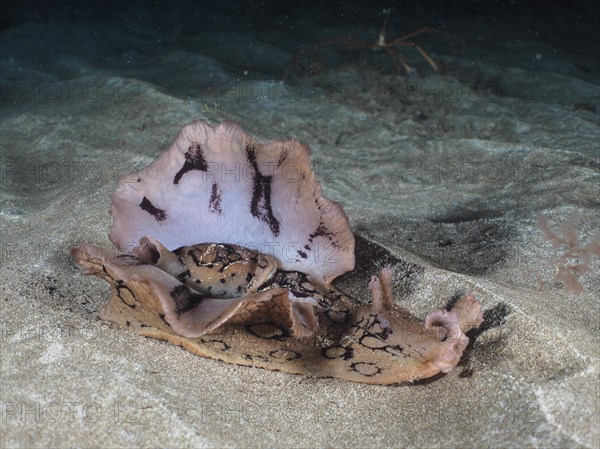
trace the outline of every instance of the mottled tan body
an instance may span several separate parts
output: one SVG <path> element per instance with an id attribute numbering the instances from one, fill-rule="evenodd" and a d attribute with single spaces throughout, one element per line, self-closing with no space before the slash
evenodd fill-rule
<path id="1" fill-rule="evenodd" d="M 190 338 L 178 334 L 165 319 L 165 309 L 153 286 L 135 272 L 150 268 L 139 259 L 128 256 L 111 258 L 99 248 L 87 246 L 75 248 L 74 255 L 88 272 L 108 280 L 112 289 L 112 297 L 102 313 L 102 317 L 143 336 L 165 340 L 198 355 L 232 363 L 318 377 L 335 377 L 357 382 L 380 384 L 408 382 L 433 376 L 441 371 L 445 372 L 457 363 L 468 341 L 463 333 L 481 323 L 480 303 L 470 294 L 458 301 L 451 313 L 456 313 L 450 326 L 439 326 L 434 322 L 424 325 L 393 304 L 390 294 L 390 270 L 383 270 L 379 278 L 374 276 L 370 285 L 374 302 L 367 306 L 332 290 L 325 291 L 311 284 L 310 294 L 320 300 L 315 308 L 319 326 L 313 336 L 302 338 L 295 336 L 288 318 L 287 295 L 283 292 L 262 303 L 252 304 L 246 314 L 240 309 L 241 324 L 233 320 L 200 337 Z"/>

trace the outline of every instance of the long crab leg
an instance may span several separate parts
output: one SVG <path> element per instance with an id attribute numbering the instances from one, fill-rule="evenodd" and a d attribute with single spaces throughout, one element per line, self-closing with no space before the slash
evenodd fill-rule
<path id="1" fill-rule="evenodd" d="M 385 44 L 389 46 L 400 45 L 405 45 L 411 43 L 405 41 L 410 39 L 419 35 L 428 33 L 435 34 L 442 36 L 448 39 L 456 42 L 460 44 L 464 47 L 466 43 L 461 39 L 456 37 L 448 33 L 429 27 L 424 27 L 420 29 L 410 33 L 391 40 Z"/>
<path id="2" fill-rule="evenodd" d="M 395 61 L 397 64 L 399 72 L 402 72 L 403 70 L 409 75 L 416 75 L 416 70 L 407 63 L 400 55 L 400 54 L 391 47 L 386 48 L 386 50 Z"/>

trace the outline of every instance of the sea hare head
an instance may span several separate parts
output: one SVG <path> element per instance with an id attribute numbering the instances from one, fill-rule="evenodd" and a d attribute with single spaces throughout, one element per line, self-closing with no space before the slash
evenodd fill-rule
<path id="1" fill-rule="evenodd" d="M 131 253 L 135 251 L 141 238 L 149 235 L 170 250 L 205 242 L 232 243 L 274 256 L 281 269 L 305 272 L 316 282 L 327 282 L 354 267 L 354 239 L 345 214 L 338 204 L 324 197 L 320 185 L 312 171 L 308 148 L 294 140 L 259 142 L 247 135 L 236 122 L 225 122 L 213 128 L 200 119 L 184 127 L 171 147 L 156 161 L 138 173 L 122 179 L 112 196 L 111 212 L 114 220 L 109 237 L 120 250 Z"/>

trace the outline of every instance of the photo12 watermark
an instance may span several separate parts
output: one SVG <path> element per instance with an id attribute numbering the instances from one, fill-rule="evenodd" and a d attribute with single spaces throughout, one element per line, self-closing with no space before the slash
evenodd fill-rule
<path id="1" fill-rule="evenodd" d="M 255 403 L 251 404 L 225 404 L 217 402 L 204 402 L 200 403 L 198 408 L 189 412 L 197 419 L 199 423 L 206 424 L 217 422 L 232 425 L 263 425 L 274 421 L 275 417 L 280 413 L 281 406 L 273 403 L 265 403 L 259 400 Z"/>
<path id="2" fill-rule="evenodd" d="M 31 424 L 50 423 L 82 423 L 93 424 L 102 422 L 121 423 L 142 423 L 142 406 L 133 402 L 115 402 L 106 404 L 94 401 L 87 402 L 73 401 L 53 401 L 49 402 L 31 401 L 21 402 L 1 401 L 0 405 L 1 419 L 2 424 L 19 423 Z"/>
<path id="3" fill-rule="evenodd" d="M 138 164 L 131 162 L 119 162 L 115 163 L 105 162 L 93 162 L 69 159 L 52 159 L 43 161 L 27 160 L 7 157 L 0 160 L 0 185 L 24 185 L 34 188 L 42 188 L 58 186 L 64 186 L 81 182 L 97 185 L 110 184 L 122 179 L 126 182 L 134 182 L 137 178 L 133 175 L 139 168 Z"/>
<path id="4" fill-rule="evenodd" d="M 85 328 L 66 323 L 59 326 L 51 325 L 47 323 L 38 323 L 11 321 L 2 321 L 0 324 L 0 342 L 13 344 L 18 343 L 29 343 L 33 341 L 41 343 L 51 343 L 60 342 L 64 343 L 82 341 L 90 342 L 96 340 L 99 335 L 99 331 L 93 327 Z"/>
<path id="5" fill-rule="evenodd" d="M 100 83 L 88 81 L 84 82 L 71 80 L 72 81 L 43 82 L 31 80 L 21 80 L 17 81 L 5 81 L 0 83 L 0 105 L 27 105 L 59 103 L 63 104 L 84 103 L 96 103 L 104 101 L 111 101 L 115 103 L 133 104 L 138 102 L 138 98 L 141 92 L 138 84 L 130 81 L 122 80 L 116 82 Z"/>

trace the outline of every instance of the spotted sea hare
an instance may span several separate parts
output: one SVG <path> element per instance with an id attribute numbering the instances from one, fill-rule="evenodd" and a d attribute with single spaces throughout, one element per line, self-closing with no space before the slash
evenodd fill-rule
<path id="1" fill-rule="evenodd" d="M 236 122 L 225 122 L 213 128 L 201 119 L 184 127 L 173 144 L 159 159 L 135 175 L 122 178 L 112 196 L 113 225 L 108 236 L 118 251 L 87 245 L 75 246 L 71 252 L 87 272 L 109 281 L 113 294 L 101 316 L 144 336 L 165 340 L 198 355 L 237 364 L 320 377 L 335 377 L 352 381 L 379 384 L 408 382 L 448 372 L 457 364 L 469 340 L 465 333 L 483 321 L 480 302 L 470 293 L 458 300 L 451 310 L 433 311 L 422 323 L 395 304 L 391 294 L 392 270 L 384 267 L 369 283 L 372 301 L 368 305 L 342 294 L 332 286 L 332 280 L 354 268 L 354 238 L 341 205 L 326 198 L 312 170 L 309 148 L 292 139 L 260 143 L 244 132 Z"/>

